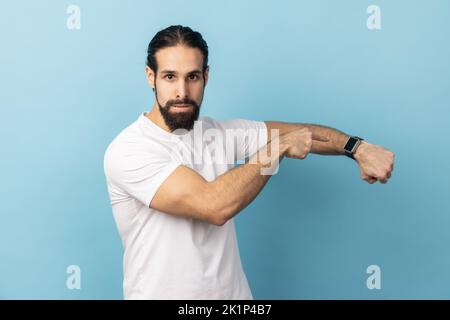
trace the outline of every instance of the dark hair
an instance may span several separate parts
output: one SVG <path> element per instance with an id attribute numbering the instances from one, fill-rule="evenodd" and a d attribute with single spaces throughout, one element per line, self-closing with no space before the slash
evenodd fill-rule
<path id="1" fill-rule="evenodd" d="M 158 50 L 168 47 L 174 46 L 181 44 L 191 48 L 198 48 L 202 53 L 204 58 L 203 61 L 203 72 L 205 71 L 208 65 L 208 47 L 206 42 L 200 33 L 191 29 L 190 27 L 178 25 L 172 25 L 158 32 L 150 42 L 148 48 L 146 65 L 156 73 L 157 69 L 157 63 L 155 55 Z"/>

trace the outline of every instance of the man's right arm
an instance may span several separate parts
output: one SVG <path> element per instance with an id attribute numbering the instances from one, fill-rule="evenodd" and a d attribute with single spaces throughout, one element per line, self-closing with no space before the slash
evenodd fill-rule
<path id="1" fill-rule="evenodd" d="M 311 131 L 303 129 L 275 138 L 258 151 L 249 162 L 233 169 L 221 175 L 211 182 L 206 181 L 203 177 L 193 170 L 185 166 L 179 166 L 161 185 L 150 203 L 150 207 L 169 214 L 202 220 L 220 226 L 224 224 L 248 205 L 260 192 L 272 175 L 262 174 L 263 170 L 267 170 L 271 165 L 279 163 L 285 155 L 289 157 L 304 159 L 310 150 L 312 142 Z"/>

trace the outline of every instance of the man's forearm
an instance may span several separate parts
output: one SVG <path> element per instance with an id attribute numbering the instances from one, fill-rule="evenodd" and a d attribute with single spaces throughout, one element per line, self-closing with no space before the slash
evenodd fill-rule
<path id="1" fill-rule="evenodd" d="M 336 129 L 329 127 L 321 125 L 312 124 L 294 123 L 281 122 L 273 121 L 266 121 L 268 132 L 269 137 L 268 138 L 270 141 L 273 138 L 271 134 L 271 129 L 279 129 L 279 135 L 306 127 L 315 135 L 325 137 L 329 140 L 326 142 L 318 141 L 314 140 L 310 152 L 313 153 L 325 155 L 343 155 L 344 153 L 343 149 L 350 136 Z"/>
<path id="2" fill-rule="evenodd" d="M 249 162 L 233 169 L 217 177 L 214 181 L 210 182 L 210 194 L 214 195 L 215 199 L 210 199 L 218 209 L 219 220 L 217 224 L 221 225 L 233 217 L 248 205 L 260 192 L 272 175 L 266 173 L 270 170 L 273 170 L 281 161 L 286 150 L 283 146 L 280 146 L 279 142 L 276 138 L 262 148 L 251 158 Z"/>

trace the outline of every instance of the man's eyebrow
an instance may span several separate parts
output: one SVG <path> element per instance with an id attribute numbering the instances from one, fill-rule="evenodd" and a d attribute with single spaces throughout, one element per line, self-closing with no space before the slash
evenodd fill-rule
<path id="1" fill-rule="evenodd" d="M 164 74 L 168 74 L 169 73 L 174 74 L 178 73 L 176 71 L 168 70 L 162 70 L 161 73 Z"/>
<path id="2" fill-rule="evenodd" d="M 178 74 L 178 72 L 171 70 L 163 70 L 162 69 L 161 74 Z M 201 70 L 196 69 L 196 70 L 189 71 L 187 74 L 201 74 Z"/>
<path id="3" fill-rule="evenodd" d="M 187 73 L 189 74 L 201 74 L 202 72 L 200 70 L 196 69 L 197 70 L 193 70 L 189 72 Z"/>

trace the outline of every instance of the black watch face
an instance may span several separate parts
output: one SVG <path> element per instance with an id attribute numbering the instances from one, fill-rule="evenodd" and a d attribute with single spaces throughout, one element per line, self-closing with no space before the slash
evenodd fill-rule
<path id="1" fill-rule="evenodd" d="M 346 151 L 351 152 L 356 144 L 358 140 L 352 137 L 348 140 L 348 141 L 344 148 Z"/>

